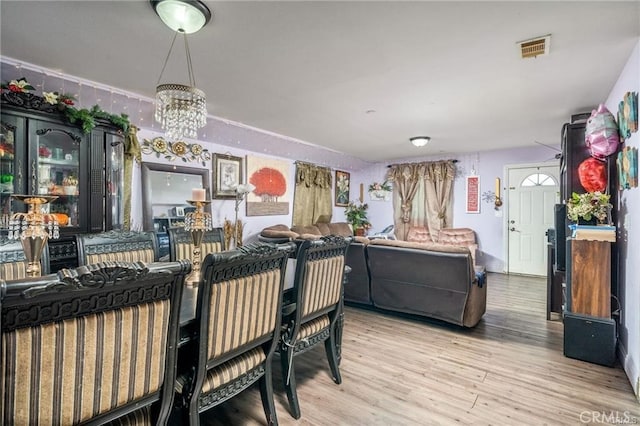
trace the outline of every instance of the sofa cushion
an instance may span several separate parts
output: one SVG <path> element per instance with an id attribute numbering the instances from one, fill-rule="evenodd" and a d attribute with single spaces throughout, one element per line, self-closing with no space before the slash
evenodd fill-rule
<path id="1" fill-rule="evenodd" d="M 318 227 L 314 225 L 309 225 L 307 226 L 295 226 L 291 228 L 291 231 L 295 232 L 299 234 L 312 234 L 322 236 L 322 234 Z"/>
<path id="2" fill-rule="evenodd" d="M 429 243 L 433 242 L 431 235 L 429 231 L 426 227 L 410 227 L 408 232 L 406 241 L 412 242 L 423 243 Z"/>
<path id="3" fill-rule="evenodd" d="M 282 224 L 278 224 L 265 228 L 261 231 L 261 235 L 265 237 L 274 238 L 285 238 L 294 239 L 298 238 L 298 233 L 291 231 L 287 225 Z"/>
<path id="4" fill-rule="evenodd" d="M 448 253 L 469 253 L 469 248 L 461 246 L 445 245 L 437 243 L 421 243 L 397 240 L 375 239 L 370 242 L 370 245 L 380 245 L 425 250 L 436 251 Z"/>
<path id="5" fill-rule="evenodd" d="M 475 244 L 476 242 L 475 234 L 473 230 L 469 228 L 446 228 L 440 230 L 438 234 L 438 243 L 447 245 L 464 246 L 469 246 Z"/>
<path id="6" fill-rule="evenodd" d="M 323 236 L 330 235 L 331 233 L 331 231 L 328 223 L 321 222 L 317 222 L 315 225 L 319 230 Z"/>
<path id="7" fill-rule="evenodd" d="M 345 237 L 353 236 L 353 232 L 351 228 L 348 223 L 344 222 L 336 222 L 327 224 L 329 228 L 329 234 L 334 235 Z"/>

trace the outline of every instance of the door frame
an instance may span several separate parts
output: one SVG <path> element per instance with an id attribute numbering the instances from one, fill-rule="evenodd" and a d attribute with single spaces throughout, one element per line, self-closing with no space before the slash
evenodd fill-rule
<path id="1" fill-rule="evenodd" d="M 509 266 L 510 262 L 509 255 L 509 236 L 508 232 L 509 225 L 508 221 L 509 217 L 508 213 L 510 200 L 509 193 L 510 182 L 509 181 L 509 171 L 513 169 L 518 169 L 542 167 L 547 167 L 555 165 L 551 162 L 547 161 L 547 162 L 526 163 L 508 164 L 504 165 L 503 170 L 502 190 L 503 196 L 503 204 L 502 208 L 503 226 L 503 273 L 508 275 L 510 270 Z M 558 174 L 559 176 L 559 160 L 557 160 Z M 560 183 L 558 180 L 558 191 Z"/>

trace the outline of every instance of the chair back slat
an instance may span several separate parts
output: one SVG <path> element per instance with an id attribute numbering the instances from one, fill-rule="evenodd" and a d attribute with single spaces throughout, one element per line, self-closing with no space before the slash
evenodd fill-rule
<path id="1" fill-rule="evenodd" d="M 275 329 L 276 325 L 277 312 L 279 308 L 281 273 L 281 269 L 273 269 L 243 277 L 235 278 L 217 283 L 211 289 L 209 312 L 208 346 L 207 351 L 210 360 L 233 351 L 272 333 Z"/>
<path id="2" fill-rule="evenodd" d="M 97 418 L 110 419 L 130 413 L 153 402 L 162 401 L 160 424 L 166 422 L 172 400 L 178 329 L 179 306 L 184 278 L 190 270 L 190 263 L 153 263 L 105 262 L 100 264 L 83 266 L 38 279 L 2 283 L 2 335 L 0 340 L 1 374 L 0 378 L 1 406 L 0 419 L 3 424 L 36 424 L 36 418 L 43 424 L 76 424 Z M 134 417 L 146 416 L 138 413 Z"/>
<path id="3" fill-rule="evenodd" d="M 120 261 L 131 262 L 140 261 L 149 263 L 158 261 L 158 244 L 155 232 L 108 231 L 106 232 L 91 234 L 81 234 L 77 236 L 79 264 L 84 265 L 107 261 Z"/>
<path id="4" fill-rule="evenodd" d="M 190 232 L 186 231 L 182 228 L 170 228 L 168 231 L 169 236 L 170 254 L 170 260 L 175 261 L 185 259 L 192 259 L 194 246 Z M 201 245 L 201 259 L 205 258 L 208 253 L 218 253 L 225 250 L 223 234 L 222 228 L 215 228 L 204 233 Z"/>
<path id="5" fill-rule="evenodd" d="M 340 300 L 343 284 L 346 251 L 352 239 L 336 236 L 327 236 L 317 240 L 297 240 L 298 248 L 296 255 L 296 270 L 294 280 L 294 289 L 297 309 L 295 321 L 296 325 L 295 329 L 302 323 L 336 307 Z"/>
<path id="6" fill-rule="evenodd" d="M 305 269 L 304 290 L 302 308 L 302 314 L 303 318 L 322 310 L 339 302 L 345 263 L 344 255 L 338 255 L 321 259 L 309 261 Z"/>

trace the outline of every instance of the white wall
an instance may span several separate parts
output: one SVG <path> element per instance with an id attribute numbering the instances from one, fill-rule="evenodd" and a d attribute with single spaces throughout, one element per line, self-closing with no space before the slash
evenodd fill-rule
<path id="1" fill-rule="evenodd" d="M 618 237 L 619 269 L 618 290 L 622 309 L 619 333 L 619 357 L 634 389 L 636 396 L 640 397 L 639 383 L 640 379 L 640 282 L 640 227 L 640 187 L 619 192 L 618 213 Z M 640 92 L 640 41 L 639 41 L 608 97 L 605 104 L 612 113 L 617 116 L 618 105 L 627 91 Z M 625 146 L 632 146 L 638 148 L 640 144 L 640 132 L 636 132 L 625 142 Z"/>

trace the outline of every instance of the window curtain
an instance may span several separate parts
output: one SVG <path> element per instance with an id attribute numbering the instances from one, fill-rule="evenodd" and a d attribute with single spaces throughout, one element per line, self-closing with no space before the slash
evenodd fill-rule
<path id="1" fill-rule="evenodd" d="M 452 188 L 455 177 L 455 164 L 451 161 L 440 161 L 440 162 L 427 163 L 424 178 L 425 200 L 424 204 L 426 224 L 433 238 L 437 234 L 440 229 L 451 227 L 453 220 L 452 197 Z"/>
<path id="2" fill-rule="evenodd" d="M 296 175 L 292 226 L 306 226 L 314 224 L 322 217 L 324 221 L 330 221 L 332 214 L 332 174 L 330 168 L 300 162 L 296 164 Z"/>
<path id="3" fill-rule="evenodd" d="M 452 198 L 452 188 L 455 175 L 455 167 L 452 161 L 440 161 L 436 162 L 429 162 L 392 165 L 386 177 L 394 182 L 393 196 L 395 234 L 398 239 L 406 240 L 409 229 L 416 226 L 429 228 L 432 239 L 436 240 L 439 230 L 451 226 L 453 221 Z"/>
<path id="4" fill-rule="evenodd" d="M 141 152 L 137 135 L 138 129 L 135 125 L 130 125 L 124 139 L 125 148 L 124 157 L 124 221 L 123 226 L 124 230 L 131 230 L 131 215 L 132 181 L 133 163 L 135 162 L 139 164 L 141 163 Z"/>
<path id="5" fill-rule="evenodd" d="M 396 239 L 406 240 L 410 226 L 415 225 L 416 216 L 412 222 L 413 201 L 424 173 L 424 165 L 419 163 L 407 164 L 392 165 L 387 175 L 387 179 L 394 182 L 393 193 L 394 221 Z"/>

